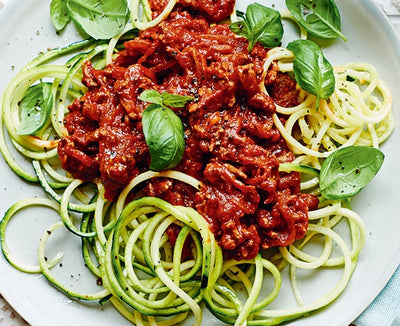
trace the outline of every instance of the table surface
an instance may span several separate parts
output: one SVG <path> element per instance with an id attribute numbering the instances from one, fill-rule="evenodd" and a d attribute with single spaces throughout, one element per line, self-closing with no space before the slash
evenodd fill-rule
<path id="1" fill-rule="evenodd" d="M 0 293 L 0 326 L 26 326 L 28 325 L 13 309 L 4 299 Z M 400 36 L 400 0 L 375 0 L 383 11 L 387 16 Z M 0 10 L 3 8 L 7 0 L 0 0 Z"/>

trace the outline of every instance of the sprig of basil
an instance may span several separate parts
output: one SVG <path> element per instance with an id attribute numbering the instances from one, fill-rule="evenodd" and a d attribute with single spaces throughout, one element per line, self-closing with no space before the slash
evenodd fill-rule
<path id="1" fill-rule="evenodd" d="M 51 89 L 52 88 L 51 84 L 42 82 L 29 87 L 19 105 L 19 109 L 20 123 L 17 130 L 17 134 L 22 135 L 33 135 L 42 129 L 49 117 L 53 106 L 53 97 Z"/>
<path id="2" fill-rule="evenodd" d="M 248 49 L 250 52 L 256 43 L 259 42 L 265 47 L 274 47 L 280 45 L 284 31 L 283 30 L 280 13 L 272 8 L 269 8 L 257 3 L 253 3 L 247 6 L 245 15 L 242 11 L 237 11 L 237 15 L 243 20 L 235 22 L 230 25 L 230 29 L 238 35 L 246 37 L 249 41 Z"/>
<path id="3" fill-rule="evenodd" d="M 146 90 L 138 97 L 142 100 L 150 103 L 143 112 L 142 117 L 143 130 L 146 142 L 149 148 L 151 159 L 150 169 L 157 171 L 171 169 L 178 165 L 183 155 L 185 147 L 184 131 L 182 121 L 167 105 L 171 107 L 182 107 L 194 97 L 176 95 L 165 92 L 161 94 L 154 90 Z"/>
<path id="4" fill-rule="evenodd" d="M 317 108 L 319 103 L 319 99 L 326 99 L 335 91 L 335 78 L 332 65 L 329 62 L 324 56 L 322 51 L 318 45 L 309 40 L 295 40 L 288 44 L 287 48 L 293 52 L 295 57 L 293 63 L 293 67 L 296 81 L 302 89 L 317 97 Z"/>
<path id="5" fill-rule="evenodd" d="M 292 15 L 301 26 L 311 34 L 322 38 L 329 39 L 340 37 L 344 40 L 348 41 L 341 31 L 341 23 L 340 14 L 334 0 L 286 0 L 286 5 Z"/>
<path id="6" fill-rule="evenodd" d="M 67 25 L 71 18 L 76 24 L 82 28 L 84 32 L 95 39 L 109 39 L 113 37 L 123 30 L 127 23 L 129 18 L 129 12 L 127 0 L 52 0 L 50 7 L 50 12 L 52 21 L 55 28 L 59 31 L 63 29 Z"/>
<path id="7" fill-rule="evenodd" d="M 320 180 L 320 189 L 322 196 L 327 199 L 338 200 L 344 199 L 352 197 L 362 190 L 373 178 L 382 166 L 384 158 L 384 154 L 378 149 L 372 147 L 362 146 L 348 146 L 340 149 L 332 153 L 328 157 L 322 164 L 319 178 Z"/>

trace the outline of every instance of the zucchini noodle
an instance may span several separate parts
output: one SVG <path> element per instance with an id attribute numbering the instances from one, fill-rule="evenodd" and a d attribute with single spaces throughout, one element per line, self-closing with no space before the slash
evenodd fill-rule
<path id="1" fill-rule="evenodd" d="M 296 24 L 299 29 L 300 33 L 300 39 L 307 39 L 307 35 L 308 35 L 307 31 L 297 22 L 291 14 L 289 10 L 285 9 L 280 9 L 279 12 L 282 18 L 291 20 L 292 21 Z"/>
<path id="2" fill-rule="evenodd" d="M 390 135 L 394 127 L 394 119 L 391 111 L 392 103 L 392 97 L 390 91 L 384 82 L 379 77 L 375 69 L 372 65 L 364 63 L 349 63 L 342 66 L 334 66 L 336 84 L 334 93 L 327 100 L 320 100 L 319 108 L 315 105 L 316 97 L 310 94 L 304 94 L 304 99 L 298 106 L 285 108 L 277 105 L 277 113 L 273 115 L 274 122 L 291 149 L 295 154 L 311 161 L 304 163 L 319 168 L 321 163 L 315 158 L 325 158 L 337 149 L 345 146 L 356 145 L 372 146 L 378 148 Z M 280 71 L 285 72 L 293 72 L 293 54 L 285 48 L 274 48 L 268 52 L 268 57 L 264 66 L 264 75 L 265 77 L 272 64 L 277 64 Z M 280 119 L 278 114 L 286 116 L 284 124 Z M 267 94 L 264 84 L 262 86 Z"/>
<path id="3" fill-rule="evenodd" d="M 335 201 L 321 200 L 319 209 L 309 212 L 309 226 L 304 237 L 289 246 L 261 253 L 251 260 L 224 260 L 222 251 L 204 218 L 193 208 L 172 205 L 159 198 L 141 196 L 136 186 L 152 178 L 172 178 L 200 190 L 202 182 L 180 171 L 147 172 L 137 175 L 123 190 L 114 204 L 104 198 L 104 185 L 98 180 L 92 183 L 73 178 L 61 168 L 57 156 L 58 140 L 67 133 L 62 123 L 69 104 L 87 91 L 81 80 L 83 63 L 91 59 L 99 70 L 112 62 L 126 35 L 155 26 L 167 17 L 178 0 L 169 0 L 164 10 L 153 20 L 148 1 L 132 0 L 131 5 L 131 23 L 107 44 L 101 41 L 87 40 L 49 51 L 32 60 L 10 82 L 1 99 L 0 130 L 0 149 L 7 163 L 14 172 L 26 181 L 39 184 L 50 198 L 32 198 L 19 201 L 8 210 L 0 223 L 1 249 L 8 262 L 18 270 L 28 273 L 41 273 L 54 286 L 71 298 L 113 305 L 126 319 L 137 325 L 166 326 L 184 322 L 190 315 L 194 316 L 194 325 L 202 325 L 203 303 L 215 316 L 225 323 L 238 326 L 253 325 L 274 325 L 297 318 L 327 306 L 343 292 L 349 281 L 366 238 L 366 229 L 360 216 L 352 210 L 347 200 Z M 295 156 L 293 163 L 282 163 L 278 169 L 282 172 L 299 172 L 303 178 L 301 184 L 302 191 L 320 196 L 318 175 L 322 162 L 330 153 L 344 146 L 359 145 L 378 147 L 388 138 L 395 126 L 391 110 L 392 98 L 389 90 L 372 65 L 363 63 L 350 63 L 334 67 L 336 86 L 333 94 L 317 106 L 315 97 L 300 89 L 301 103 L 294 107 L 277 106 L 272 119 Z M 98 292 L 84 293 L 67 288 L 52 272 L 63 258 L 63 252 L 50 259 L 45 259 L 48 240 L 57 229 L 64 227 L 79 238 L 82 244 L 82 256 L 86 266 L 102 286 Z M 20 261 L 7 245 L 7 232 L 11 219 L 32 206 L 43 206 L 58 212 L 60 221 L 50 226 L 38 242 L 38 265 L 30 265 Z M 54 103 L 47 125 L 34 136 L 24 136 L 17 133 L 20 122 L 19 105 L 29 87 L 41 81 L 51 81 Z M 297 277 L 297 270 L 325 271 L 334 268 L 342 271 L 341 277 L 332 288 L 326 289 L 318 299 L 308 302 L 301 293 Z M 270 49 L 265 61 L 263 81 L 272 66 L 277 65 L 281 72 L 293 73 L 293 53 L 283 47 Z M 290 282 L 297 307 L 273 309 L 269 306 L 279 295 L 284 282 Z M 180 229 L 173 244 L 169 237 L 168 230 L 173 227 Z M 340 234 L 343 226 L 349 231 L 350 240 Z M 282 271 L 289 268 L 289 280 L 282 277 Z M 281 11 L 282 18 L 293 19 L 287 11 Z M 319 248 L 320 254 L 311 254 L 308 248 Z M 60 58 L 65 58 L 66 64 L 53 63 Z M 307 38 L 307 33 L 300 27 L 301 38 Z M 32 163 L 32 168 L 26 165 L 25 159 Z M 260 86 L 267 93 L 264 83 Z"/>
<path id="4" fill-rule="evenodd" d="M 178 0 L 169 0 L 167 4 L 161 13 L 154 19 L 151 18 L 152 14 L 148 1 L 136 0 L 131 0 L 131 19 L 134 26 L 140 30 L 144 30 L 151 27 L 155 26 L 168 17 L 170 13 L 173 9 Z"/>

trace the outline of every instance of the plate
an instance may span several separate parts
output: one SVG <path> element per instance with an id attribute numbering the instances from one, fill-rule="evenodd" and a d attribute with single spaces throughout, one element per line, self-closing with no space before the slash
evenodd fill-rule
<path id="1" fill-rule="evenodd" d="M 400 158 L 400 132 L 398 127 L 382 148 L 386 156 L 382 169 L 372 182 L 352 201 L 354 210 L 363 217 L 367 230 L 367 240 L 350 283 L 338 300 L 323 310 L 304 318 L 292 322 L 293 325 L 321 325 L 329 321 L 330 325 L 348 325 L 370 304 L 387 282 L 400 262 L 400 239 L 398 235 L 400 220 L 397 205 L 400 174 L 396 172 Z M 396 88 L 400 83 L 400 44 L 396 34 L 388 20 L 372 0 L 352 1 L 336 1 L 342 16 L 342 28 L 349 41 L 339 40 L 323 44 L 326 55 L 333 65 L 357 61 L 372 63 L 391 89 L 394 96 L 393 107 L 395 118 L 399 115 L 400 98 Z M 131 325 L 113 307 L 79 303 L 69 299 L 48 284 L 43 276 L 24 274 L 11 267 L 1 254 L 0 261 L 0 291 L 13 307 L 32 325 Z M 40 52 L 53 47 L 65 45 L 79 38 L 74 29 L 70 29 L 59 35 L 55 33 L 49 18 L 49 2 L 37 0 L 9 0 L 0 13 L 0 45 L 2 62 L 0 68 L 0 92 L 2 92 L 13 75 L 26 63 Z M 18 215 L 10 226 L 10 231 L 7 236 L 11 248 L 22 259 L 35 263 L 36 241 L 48 225 L 57 219 L 56 214 L 44 209 L 35 209 L 27 213 Z M 43 196 L 42 190 L 19 179 L 8 167 L 1 156 L 0 161 L 0 215 L 17 200 L 34 196 Z M 63 247 L 67 259 L 56 269 L 74 289 L 85 287 L 87 277 L 78 253 L 80 243 L 70 236 L 67 248 L 56 239 L 54 247 Z M 326 279 L 309 274 L 304 286 L 305 291 L 311 294 L 337 277 L 334 270 Z M 211 315 L 206 314 L 203 324 L 220 325 Z M 240 1 L 242 11 L 248 1 Z M 265 1 L 265 5 L 274 5 L 273 1 Z M 281 305 L 279 301 L 274 303 L 275 308 Z M 290 290 L 283 287 L 282 292 Z"/>

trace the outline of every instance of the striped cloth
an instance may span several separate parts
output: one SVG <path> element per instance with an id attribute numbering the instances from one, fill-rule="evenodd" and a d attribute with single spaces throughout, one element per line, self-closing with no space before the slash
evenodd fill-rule
<path id="1" fill-rule="evenodd" d="M 391 279 L 376 299 L 372 303 L 357 319 L 354 323 L 357 326 L 400 326 L 400 265 Z"/>

